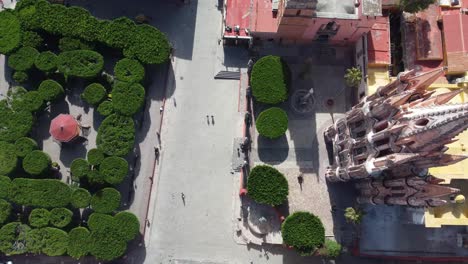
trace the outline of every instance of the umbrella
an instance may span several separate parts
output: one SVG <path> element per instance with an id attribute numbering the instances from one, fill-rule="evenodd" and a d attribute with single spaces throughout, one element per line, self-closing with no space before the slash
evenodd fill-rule
<path id="1" fill-rule="evenodd" d="M 68 142 L 78 136 L 80 131 L 78 123 L 73 116 L 64 114 L 60 114 L 51 121 L 49 132 L 52 136 L 52 137 L 61 142 Z"/>

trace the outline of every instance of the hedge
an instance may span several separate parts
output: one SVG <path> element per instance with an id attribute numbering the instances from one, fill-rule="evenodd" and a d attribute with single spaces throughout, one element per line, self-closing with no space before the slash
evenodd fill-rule
<path id="1" fill-rule="evenodd" d="M 70 167 L 71 174 L 73 178 L 82 178 L 86 176 L 89 172 L 90 170 L 90 166 L 88 162 L 84 159 L 82 158 L 78 158 L 74 160 L 73 160 Z"/>
<path id="2" fill-rule="evenodd" d="M 15 71 L 13 75 L 13 78 L 15 82 L 20 83 L 24 83 L 28 81 L 29 77 L 27 73 L 23 71 Z"/>
<path id="3" fill-rule="evenodd" d="M 11 180 L 9 177 L 5 176 L 0 176 L 0 198 L 8 198 L 11 186 Z"/>
<path id="4" fill-rule="evenodd" d="M 108 229 L 114 230 L 115 229 L 117 224 L 114 217 L 110 215 L 101 213 L 91 213 L 89 217 L 87 222 L 88 226 L 91 231 L 96 231 Z"/>
<path id="5" fill-rule="evenodd" d="M 105 118 L 98 130 L 96 142 L 98 149 L 102 150 L 106 155 L 113 156 L 123 156 L 129 153 L 133 148 L 135 137 L 135 133 L 134 122 L 132 118 L 112 114 Z"/>
<path id="6" fill-rule="evenodd" d="M 56 227 L 61 228 L 65 227 L 66 226 L 71 222 L 73 214 L 73 212 L 66 208 L 55 208 L 51 210 L 50 223 Z"/>
<path id="7" fill-rule="evenodd" d="M 270 166 L 264 165 L 258 165 L 253 168 L 250 173 L 247 180 L 247 192 L 250 197 L 257 202 L 263 204 L 274 206 L 282 204 L 287 198 L 289 191 L 288 183 L 284 175 L 274 168 Z"/>
<path id="8" fill-rule="evenodd" d="M 40 95 L 41 94 L 37 91 L 28 91 L 28 92 L 14 99 L 11 104 L 13 109 L 17 111 L 23 111 L 36 112 L 40 110 L 43 106 L 44 102 Z"/>
<path id="9" fill-rule="evenodd" d="M 99 168 L 100 172 L 104 177 L 105 181 L 110 184 L 117 184 L 121 183 L 127 174 L 128 172 L 129 167 L 128 162 L 124 159 L 120 157 L 111 156 L 113 157 L 108 157 L 103 160 Z"/>
<path id="10" fill-rule="evenodd" d="M 2 199 L 0 199 L 0 224 L 2 224 L 6 222 L 9 218 L 11 214 L 12 208 L 11 204 L 8 202 Z"/>
<path id="11" fill-rule="evenodd" d="M 33 123 L 33 117 L 31 112 L 19 109 L 13 110 L 9 108 L 4 105 L 0 104 L 0 127 L 3 127 L 0 131 L 0 140 L 14 142 L 19 138 L 25 136 L 31 131 Z"/>
<path id="12" fill-rule="evenodd" d="M 50 156 L 46 153 L 42 151 L 38 150 L 35 150 L 26 155 L 26 156 L 23 161 L 23 169 L 28 173 L 32 175 L 40 175 L 46 173 L 50 168 L 51 164 L 51 160 Z"/>
<path id="13" fill-rule="evenodd" d="M 113 112 L 113 105 L 111 101 L 105 101 L 101 103 L 100 103 L 97 109 L 98 113 L 104 116 L 108 116 L 112 114 Z"/>
<path id="14" fill-rule="evenodd" d="M 26 239 L 29 235 L 31 228 L 27 225 L 23 224 L 20 222 L 11 222 L 3 226 L 0 230 L 0 251 L 7 255 L 11 255 L 22 254 L 27 252 L 27 247 L 14 247 L 13 245 L 16 243 L 25 243 Z"/>
<path id="15" fill-rule="evenodd" d="M 105 188 L 101 190 L 100 190 L 93 195 L 91 199 L 91 207 L 95 212 L 102 213 L 110 213 L 114 211 L 120 207 L 121 196 L 119 191 L 113 188 Z"/>
<path id="16" fill-rule="evenodd" d="M 272 107 L 261 112 L 257 118 L 255 123 L 259 134 L 262 136 L 272 139 L 278 138 L 284 135 L 288 127 L 288 117 L 286 112 L 280 108 L 276 107 Z"/>
<path id="17" fill-rule="evenodd" d="M 338 257 L 341 253 L 342 247 L 339 243 L 333 240 L 326 238 L 324 243 L 323 247 L 319 249 L 319 252 L 321 256 L 329 257 L 330 258 L 334 258 Z"/>
<path id="18" fill-rule="evenodd" d="M 17 51 L 9 56 L 8 61 L 8 66 L 15 70 L 20 71 L 24 71 L 29 70 L 33 66 L 36 59 L 39 54 L 39 53 L 35 48 L 29 47 L 22 47 Z"/>
<path id="19" fill-rule="evenodd" d="M 49 210 L 42 208 L 37 208 L 32 210 L 29 216 L 29 224 L 34 227 L 38 227 L 38 228 L 47 226 L 49 224 L 51 216 L 51 212 Z"/>
<path id="20" fill-rule="evenodd" d="M 138 25 L 133 35 L 131 44 L 128 48 L 124 49 L 124 56 L 131 58 L 135 58 L 143 63 L 148 64 L 159 64 L 163 63 L 167 61 L 169 57 L 171 48 L 168 40 L 165 34 L 153 27 L 149 25 Z"/>
<path id="21" fill-rule="evenodd" d="M 56 54 L 50 51 L 46 51 L 39 54 L 34 63 L 37 69 L 47 73 L 51 73 L 55 71 L 57 68 L 57 62 L 58 58 Z"/>
<path id="22" fill-rule="evenodd" d="M 46 207 L 44 208 L 64 207 L 70 203 L 71 195 L 71 190 L 69 186 L 60 180 L 52 179 L 38 179 L 16 178 L 12 180 L 12 184 L 10 190 L 10 200 L 15 203 L 20 205 L 29 206 Z"/>
<path id="23" fill-rule="evenodd" d="M 116 63 L 114 70 L 115 77 L 119 80 L 127 82 L 141 82 L 144 78 L 145 74 L 145 70 L 144 68 L 138 61 L 130 59 L 124 58 Z"/>
<path id="24" fill-rule="evenodd" d="M 121 49 L 126 47 L 133 41 L 134 33 L 135 35 L 136 26 L 134 22 L 128 18 L 124 17 L 120 17 L 113 20 L 106 24 L 104 28 L 101 36 L 101 40 L 109 46 L 112 47 Z"/>
<path id="25" fill-rule="evenodd" d="M 130 83 L 119 81 L 115 82 L 112 90 L 112 104 L 115 112 L 123 115 L 130 116 L 138 112 L 142 107 L 144 103 L 145 95 L 145 90 L 141 84 L 135 83 Z"/>
<path id="26" fill-rule="evenodd" d="M 106 98 L 107 92 L 104 86 L 98 83 L 92 83 L 86 87 L 84 91 L 81 95 L 81 99 L 82 98 L 88 103 L 92 105 L 97 105 Z"/>
<path id="27" fill-rule="evenodd" d="M 30 231 L 27 237 L 27 247 L 30 252 L 35 253 L 43 253 L 49 256 L 60 256 L 66 253 L 69 241 L 68 234 L 64 231 L 56 228 L 48 227 L 43 228 L 35 229 Z"/>
<path id="28" fill-rule="evenodd" d="M 253 95 L 257 101 L 268 104 L 276 104 L 285 101 L 288 96 L 289 70 L 286 64 L 280 57 L 270 55 L 261 58 L 253 66 L 251 74 L 251 86 Z"/>
<path id="29" fill-rule="evenodd" d="M 87 159 L 90 164 L 93 165 L 99 165 L 103 161 L 105 157 L 103 152 L 99 149 L 95 148 L 88 151 L 87 155 Z"/>
<path id="30" fill-rule="evenodd" d="M 286 245 L 294 247 L 301 255 L 309 255 L 313 253 L 316 249 L 323 245 L 325 237 L 325 230 L 321 221 L 318 217 L 308 212 L 296 212 L 291 215 L 289 215 L 283 223 L 281 229 L 283 241 Z"/>
<path id="31" fill-rule="evenodd" d="M 23 137 L 16 140 L 15 145 L 15 152 L 18 157 L 23 158 L 25 157 L 34 150 L 36 150 L 38 149 L 38 145 L 36 141 L 30 138 L 26 137 Z"/>
<path id="32" fill-rule="evenodd" d="M 22 40 L 21 42 L 22 46 L 27 47 L 37 48 L 41 47 L 43 40 L 43 38 L 37 33 L 33 31 L 23 31 L 22 34 Z"/>
<path id="33" fill-rule="evenodd" d="M 21 38 L 21 34 L 20 23 L 17 17 L 12 13 L 14 12 L 7 10 L 3 10 L 5 11 L 0 12 L 0 54 L 9 54 L 17 48 L 20 44 Z"/>
<path id="34" fill-rule="evenodd" d="M 0 175 L 6 175 L 11 173 L 16 169 L 18 160 L 16 154 L 15 146 L 12 144 L 6 142 L 0 141 Z"/>
<path id="35" fill-rule="evenodd" d="M 89 78 L 97 76 L 102 70 L 104 65 L 104 60 L 101 54 L 94 51 L 86 50 L 77 50 L 73 51 L 69 51 L 60 53 L 58 57 L 58 70 L 66 76 L 72 76 L 76 77 Z"/>
<path id="36" fill-rule="evenodd" d="M 111 260 L 119 257 L 123 255 L 126 249 L 126 241 L 121 229 L 117 226 L 119 223 L 123 223 L 121 219 L 119 222 L 113 216 L 97 213 L 92 213 L 88 220 L 88 225 L 91 231 L 91 254 L 97 258 L 103 260 Z M 131 228 L 127 231 L 131 232 Z"/>
<path id="37" fill-rule="evenodd" d="M 91 195 L 88 190 L 87 190 L 83 188 L 78 188 L 74 190 L 73 191 L 71 195 L 71 203 L 73 207 L 78 208 L 84 208 L 88 207 L 91 199 Z"/>
<path id="38" fill-rule="evenodd" d="M 122 212 L 117 213 L 114 218 L 116 222 L 116 225 L 122 237 L 128 241 L 133 240 L 138 233 L 139 235 L 140 224 L 138 219 L 135 214 L 126 211 L 122 211 Z"/>
<path id="39" fill-rule="evenodd" d="M 82 257 L 87 255 L 89 252 L 91 247 L 90 238 L 90 233 L 88 229 L 84 227 L 76 227 L 71 230 L 68 234 L 69 238 L 69 243 L 67 249 L 67 254 L 72 257 L 76 259 L 78 259 Z"/>
<path id="40" fill-rule="evenodd" d="M 21 86 L 12 86 L 7 92 L 7 97 L 9 102 L 10 102 L 15 99 L 19 98 L 28 92 L 28 90 Z M 2 101 L 3 103 L 3 100 Z"/>
<path id="41" fill-rule="evenodd" d="M 87 174 L 87 178 L 90 183 L 93 184 L 104 184 L 105 182 L 104 175 L 100 173 L 100 171 L 96 169 L 93 170 L 92 170 Z"/>
<path id="42" fill-rule="evenodd" d="M 61 84 L 53 80 L 48 79 L 50 80 L 45 80 L 40 83 L 38 90 L 40 96 L 44 101 L 48 101 L 51 102 L 56 100 L 62 97 L 65 93 L 63 88 Z"/>
<path id="43" fill-rule="evenodd" d="M 91 43 L 75 38 L 68 37 L 64 37 L 59 40 L 59 48 L 63 53 L 63 51 L 82 50 L 93 50 L 95 46 Z"/>

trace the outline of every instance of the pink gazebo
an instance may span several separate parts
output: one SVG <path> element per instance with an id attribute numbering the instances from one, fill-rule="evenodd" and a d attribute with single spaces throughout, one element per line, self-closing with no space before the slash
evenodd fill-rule
<path id="1" fill-rule="evenodd" d="M 60 114 L 51 121 L 49 132 L 55 140 L 62 142 L 69 142 L 75 138 L 80 134 L 80 126 L 77 120 L 73 116 L 66 114 Z"/>

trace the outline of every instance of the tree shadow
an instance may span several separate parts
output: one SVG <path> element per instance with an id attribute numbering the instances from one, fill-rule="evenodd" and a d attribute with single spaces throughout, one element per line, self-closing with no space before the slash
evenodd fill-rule
<path id="1" fill-rule="evenodd" d="M 279 164 L 283 162 L 287 159 L 289 153 L 289 149 L 288 142 L 285 135 L 284 135 L 277 139 L 269 139 L 259 135 L 257 136 L 258 150 L 258 156 L 260 160 L 264 163 L 271 165 L 275 165 Z"/>
<path id="2" fill-rule="evenodd" d="M 85 145 L 74 141 L 75 142 L 63 143 L 62 143 L 60 151 L 60 156 L 59 158 L 65 166 L 69 168 L 72 161 L 77 158 L 82 158 L 86 159 L 86 155 L 87 151 Z"/>

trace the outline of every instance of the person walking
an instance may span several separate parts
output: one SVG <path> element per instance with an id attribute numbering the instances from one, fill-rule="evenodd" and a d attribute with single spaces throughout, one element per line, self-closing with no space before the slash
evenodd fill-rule
<path id="1" fill-rule="evenodd" d="M 181 196 L 181 197 L 184 207 L 186 203 L 185 200 L 185 195 L 182 191 Z"/>

